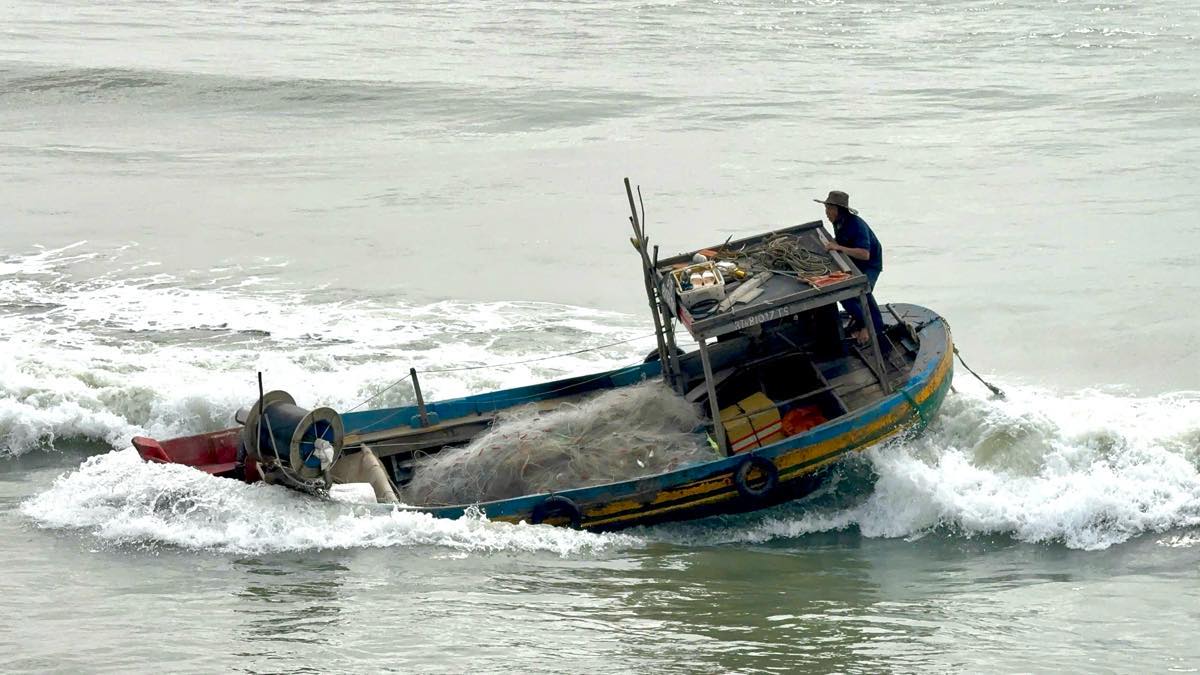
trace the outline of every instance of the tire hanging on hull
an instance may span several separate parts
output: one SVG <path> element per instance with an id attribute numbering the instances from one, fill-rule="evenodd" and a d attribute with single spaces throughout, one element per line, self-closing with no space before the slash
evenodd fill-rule
<path id="1" fill-rule="evenodd" d="M 750 455 L 745 458 L 734 472 L 733 477 L 733 483 L 738 492 L 744 499 L 754 502 L 767 501 L 775 491 L 779 483 L 779 474 L 778 469 L 772 461 L 756 455 Z M 751 484 L 751 473 L 756 469 L 763 477 L 762 483 L 756 486 Z"/>

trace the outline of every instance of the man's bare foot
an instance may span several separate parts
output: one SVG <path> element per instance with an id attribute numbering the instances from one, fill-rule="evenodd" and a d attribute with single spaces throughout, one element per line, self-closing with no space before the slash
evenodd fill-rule
<path id="1" fill-rule="evenodd" d="M 864 327 L 852 334 L 856 342 L 860 346 L 866 346 L 869 342 L 869 331 Z"/>

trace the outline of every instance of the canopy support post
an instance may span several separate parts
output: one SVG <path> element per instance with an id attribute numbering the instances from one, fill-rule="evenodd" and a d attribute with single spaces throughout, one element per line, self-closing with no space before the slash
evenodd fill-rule
<path id="1" fill-rule="evenodd" d="M 723 424 L 720 417 L 720 411 L 715 388 L 715 383 L 707 347 L 707 339 L 701 338 L 698 342 L 711 414 L 719 450 L 722 457 L 730 454 Z"/>

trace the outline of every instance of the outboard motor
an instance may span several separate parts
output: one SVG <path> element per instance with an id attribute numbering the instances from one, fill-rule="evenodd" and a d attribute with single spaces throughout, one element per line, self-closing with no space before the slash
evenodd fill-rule
<path id="1" fill-rule="evenodd" d="M 343 423 L 337 412 L 325 406 L 310 411 L 296 405 L 293 397 L 286 392 L 276 390 L 267 393 L 250 408 L 244 419 L 241 438 L 247 460 L 257 461 L 264 479 L 269 483 L 278 483 L 306 492 L 319 492 L 328 489 L 332 482 L 331 468 L 341 456 L 344 437 Z"/>

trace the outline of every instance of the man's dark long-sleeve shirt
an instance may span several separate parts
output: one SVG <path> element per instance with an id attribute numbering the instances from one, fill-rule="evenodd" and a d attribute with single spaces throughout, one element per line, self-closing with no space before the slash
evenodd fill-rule
<path id="1" fill-rule="evenodd" d="M 882 246 L 868 224 L 860 217 L 854 214 L 845 213 L 835 225 L 835 239 L 838 244 L 848 248 L 864 249 L 869 252 L 869 260 L 852 259 L 856 266 L 864 273 L 868 270 L 882 271 L 883 265 Z"/>

